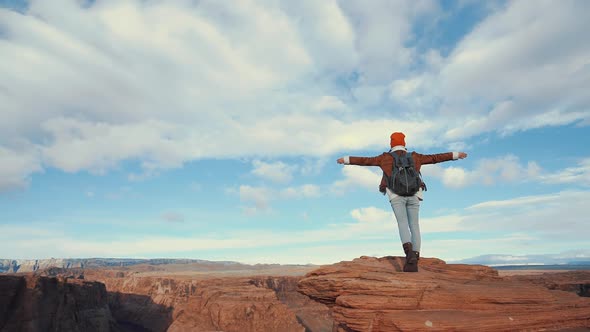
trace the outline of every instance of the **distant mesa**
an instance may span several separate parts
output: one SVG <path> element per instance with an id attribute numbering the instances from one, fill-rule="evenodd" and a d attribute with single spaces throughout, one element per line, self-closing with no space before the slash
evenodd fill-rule
<path id="1" fill-rule="evenodd" d="M 87 259 L 49 259 L 27 260 L 22 260 L 0 259 L 0 273 L 33 272 L 53 267 L 69 269 L 70 268 L 94 268 L 123 267 L 143 264 L 152 265 L 177 264 L 183 264 L 206 263 L 220 265 L 242 265 L 236 262 L 222 261 L 214 262 L 205 260 L 193 259 L 129 259 L 107 258 L 89 258 Z"/>

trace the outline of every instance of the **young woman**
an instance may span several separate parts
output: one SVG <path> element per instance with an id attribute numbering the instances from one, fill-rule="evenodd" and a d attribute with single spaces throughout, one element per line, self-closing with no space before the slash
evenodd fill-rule
<path id="1" fill-rule="evenodd" d="M 404 272 L 417 272 L 419 255 L 421 244 L 421 240 L 419 222 L 419 208 L 422 195 L 422 187 L 413 195 L 404 196 L 396 194 L 391 187 L 391 180 L 393 173 L 393 167 L 396 159 L 392 154 L 397 154 L 401 158 L 407 157 L 407 152 L 404 133 L 398 132 L 394 132 L 390 137 L 390 151 L 374 157 L 358 157 L 348 156 L 337 159 L 337 163 L 348 165 L 371 166 L 379 166 L 382 170 L 384 174 L 379 188 L 382 193 L 387 194 L 398 224 L 400 237 L 404 251 L 406 255 L 406 262 L 404 268 Z M 419 173 L 422 165 L 467 158 L 467 154 L 463 152 L 450 152 L 437 154 L 423 155 L 412 151 L 411 157 L 415 171 Z"/>

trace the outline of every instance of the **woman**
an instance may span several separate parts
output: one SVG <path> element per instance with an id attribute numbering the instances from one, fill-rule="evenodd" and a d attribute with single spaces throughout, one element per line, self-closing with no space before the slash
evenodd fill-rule
<path id="1" fill-rule="evenodd" d="M 406 255 L 406 262 L 404 266 L 404 272 L 417 272 L 419 255 L 421 244 L 419 221 L 419 208 L 422 195 L 422 187 L 415 194 L 404 196 L 394 193 L 390 179 L 392 178 L 395 159 L 401 159 L 408 156 L 405 141 L 405 135 L 400 132 L 394 132 L 390 137 L 390 151 L 374 157 L 355 157 L 349 156 L 337 159 L 338 164 L 366 166 L 379 166 L 382 170 L 384 174 L 379 188 L 382 193 L 387 194 L 398 224 L 400 237 L 404 251 Z M 422 165 L 467 158 L 467 154 L 463 152 L 451 152 L 427 155 L 412 152 L 410 156 L 413 163 L 413 168 L 419 173 Z M 397 154 L 398 158 L 394 158 L 393 154 Z"/>

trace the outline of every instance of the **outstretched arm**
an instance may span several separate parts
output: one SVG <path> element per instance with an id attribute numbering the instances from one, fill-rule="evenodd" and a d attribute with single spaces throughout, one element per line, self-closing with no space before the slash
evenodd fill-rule
<path id="1" fill-rule="evenodd" d="M 418 154 L 419 158 L 420 158 L 421 164 L 433 164 L 446 161 L 461 159 L 467 158 L 467 154 L 464 152 L 446 152 L 448 153 L 434 154 L 426 155 Z"/>
<path id="2" fill-rule="evenodd" d="M 352 164 L 350 165 L 369 166 L 380 166 L 383 156 L 384 155 L 379 155 L 381 156 L 371 157 L 358 157 L 348 156 L 340 158 L 337 159 L 337 163 L 342 164 L 347 164 L 345 165 Z"/>

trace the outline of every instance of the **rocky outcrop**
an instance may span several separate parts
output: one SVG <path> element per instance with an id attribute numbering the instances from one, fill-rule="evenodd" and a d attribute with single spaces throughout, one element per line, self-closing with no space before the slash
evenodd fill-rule
<path id="1" fill-rule="evenodd" d="M 29 276 L 0 276 L 0 331 L 4 332 L 19 331 L 27 332 L 64 331 L 101 331 L 121 331 L 112 316 L 108 304 L 107 291 L 103 284 L 96 282 L 86 282 L 79 280 Z"/>
<path id="2" fill-rule="evenodd" d="M 353 331 L 475 331 L 559 330 L 577 327 L 590 327 L 590 299 L 568 292 L 554 290 L 526 281 L 500 278 L 495 270 L 486 266 L 449 264 L 437 259 L 420 258 L 420 273 L 402 273 L 404 259 L 399 257 L 362 257 L 354 260 L 322 267 L 306 275 L 298 284 L 298 291 L 331 308 L 334 321 L 334 331 L 348 332 Z"/>

